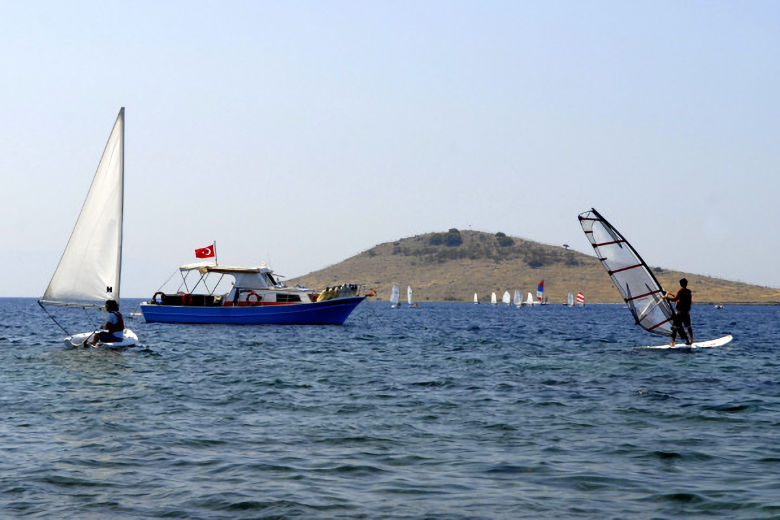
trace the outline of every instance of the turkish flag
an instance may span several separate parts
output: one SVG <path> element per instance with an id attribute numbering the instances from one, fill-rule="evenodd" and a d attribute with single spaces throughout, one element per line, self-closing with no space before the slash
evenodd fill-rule
<path id="1" fill-rule="evenodd" d="M 205 247 L 201 248 L 195 250 L 195 254 L 196 258 L 207 258 L 215 256 L 214 245 L 210 245 Z"/>

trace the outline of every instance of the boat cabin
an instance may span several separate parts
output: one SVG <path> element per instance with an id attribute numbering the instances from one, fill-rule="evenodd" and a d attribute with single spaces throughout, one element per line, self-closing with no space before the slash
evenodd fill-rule
<path id="1" fill-rule="evenodd" d="M 156 292 L 149 303 L 159 305 L 192 306 L 221 306 L 225 307 L 305 304 L 348 296 L 356 296 L 360 287 L 355 284 L 347 284 L 328 288 L 320 293 L 308 288 L 300 286 L 290 287 L 286 285 L 267 267 L 239 267 L 215 265 L 190 264 L 178 267 L 182 281 L 176 293 Z M 226 293 L 226 282 L 233 280 Z"/>

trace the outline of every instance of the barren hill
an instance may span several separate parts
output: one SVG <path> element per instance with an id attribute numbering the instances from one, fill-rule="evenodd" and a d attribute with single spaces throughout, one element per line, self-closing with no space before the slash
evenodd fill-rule
<path id="1" fill-rule="evenodd" d="M 595 257 L 567 249 L 504 235 L 454 229 L 443 233 L 429 233 L 380 244 L 342 262 L 290 281 L 317 288 L 348 282 L 360 283 L 377 290 L 379 299 L 387 299 L 394 283 L 404 290 L 406 285 L 412 285 L 417 301 L 471 301 L 476 291 L 483 302 L 489 301 L 491 291 L 496 293 L 499 299 L 506 289 L 512 294 L 517 287 L 525 297 L 527 291 L 535 295 L 538 282 L 544 279 L 545 293 L 550 302 L 565 302 L 569 292 L 583 291 L 588 303 L 617 303 L 623 300 Z M 664 287 L 675 290 L 681 277 L 686 276 L 694 293 L 694 301 L 700 303 L 780 303 L 780 290 L 654 267 L 655 274 Z"/>

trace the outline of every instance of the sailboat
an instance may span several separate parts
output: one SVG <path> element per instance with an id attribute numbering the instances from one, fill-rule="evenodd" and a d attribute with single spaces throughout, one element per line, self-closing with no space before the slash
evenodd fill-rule
<path id="1" fill-rule="evenodd" d="M 664 299 L 665 292 L 652 271 L 631 244 L 594 208 L 579 215 L 580 224 L 595 253 L 623 298 L 637 325 L 652 333 L 671 337 L 675 312 L 669 300 Z M 733 339 L 731 334 L 718 339 L 706 342 L 695 343 L 685 347 L 692 348 L 724 345 Z M 650 347 L 651 348 L 671 348 L 669 344 Z"/>
<path id="2" fill-rule="evenodd" d="M 407 286 L 407 298 L 408 306 L 411 307 L 418 307 L 418 305 L 413 299 L 413 291 L 411 287 L 412 286 Z"/>
<path id="3" fill-rule="evenodd" d="M 495 293 L 496 292 L 492 292 L 491 295 L 491 304 L 493 305 L 497 305 L 497 297 Z"/>
<path id="4" fill-rule="evenodd" d="M 479 301 L 477 293 L 475 291 L 473 299 L 474 304 L 479 304 Z"/>
<path id="5" fill-rule="evenodd" d="M 514 294 L 513 302 L 515 306 L 519 307 L 522 303 L 521 293 L 520 293 L 519 289 L 515 289 Z"/>
<path id="6" fill-rule="evenodd" d="M 390 299 L 391 304 L 391 308 L 398 308 L 400 305 L 399 300 L 400 302 L 400 293 L 399 289 L 397 285 L 393 285 L 392 287 Z"/>
<path id="7" fill-rule="evenodd" d="M 57 267 L 42 297 L 38 302 L 42 309 L 48 313 L 44 304 L 83 307 L 102 307 L 108 299 L 119 301 L 120 293 L 123 217 L 124 163 L 124 107 L 122 107 L 110 134 L 79 216 Z M 126 328 L 122 332 L 123 340 L 114 342 L 97 342 L 97 346 L 116 347 L 133 346 L 137 341 L 136 333 Z M 65 337 L 65 343 L 76 346 L 83 345 L 99 331 L 91 331 Z M 53 317 L 53 321 L 69 334 Z"/>
<path id="8" fill-rule="evenodd" d="M 507 305 L 510 305 L 511 301 L 511 297 L 509 291 L 505 291 L 502 298 L 502 302 Z"/>
<path id="9" fill-rule="evenodd" d="M 574 297 L 573 293 L 569 292 L 568 295 L 567 305 L 570 307 L 573 307 L 574 305 Z"/>
<path id="10" fill-rule="evenodd" d="M 585 299 L 584 295 L 582 291 L 579 291 L 576 297 L 576 302 L 577 306 L 584 306 Z"/>
<path id="11" fill-rule="evenodd" d="M 524 304 L 525 305 L 529 306 L 533 306 L 535 303 L 532 296 L 531 292 L 528 292 L 527 294 L 527 298 Z"/>

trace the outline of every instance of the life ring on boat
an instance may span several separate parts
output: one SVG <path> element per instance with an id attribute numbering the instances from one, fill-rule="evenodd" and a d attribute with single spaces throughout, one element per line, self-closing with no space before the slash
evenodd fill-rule
<path id="1" fill-rule="evenodd" d="M 164 300 L 165 294 L 161 291 L 159 291 L 153 294 L 152 303 L 159 305 L 162 305 Z M 159 302 L 157 298 L 159 295 L 160 297 Z"/>
<path id="2" fill-rule="evenodd" d="M 261 299 L 260 295 L 258 295 L 255 291 L 251 291 L 247 294 L 246 299 L 246 303 L 249 305 L 254 305 L 258 303 Z M 250 299 L 253 295 L 255 298 L 254 300 L 250 300 Z"/>
<path id="3" fill-rule="evenodd" d="M 191 305 L 193 301 L 193 299 L 192 294 L 188 293 L 183 293 L 182 296 L 182 305 Z"/>

